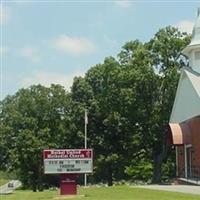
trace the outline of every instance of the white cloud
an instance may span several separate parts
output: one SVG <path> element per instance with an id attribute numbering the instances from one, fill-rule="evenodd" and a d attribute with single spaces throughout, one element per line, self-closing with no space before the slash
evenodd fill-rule
<path id="1" fill-rule="evenodd" d="M 67 35 L 61 35 L 54 39 L 53 42 L 54 47 L 67 53 L 75 55 L 86 54 L 91 53 L 95 50 L 95 46 L 94 45 L 91 41 L 86 38 L 80 37 L 71 37 Z"/>
<path id="2" fill-rule="evenodd" d="M 22 82 L 22 84 L 24 87 L 28 87 L 31 85 L 36 84 L 40 84 L 48 87 L 49 86 L 52 84 L 59 84 L 63 86 L 68 90 L 70 90 L 70 86 L 71 87 L 73 82 L 73 78 L 76 76 L 83 76 L 84 74 L 84 72 L 80 71 L 76 71 L 69 74 L 64 74 L 56 73 L 42 72 L 38 72 L 34 74 L 33 75 L 33 76 L 25 78 Z"/>
<path id="3" fill-rule="evenodd" d="M 117 0 L 119 1 L 114 1 L 115 5 L 116 5 L 123 8 L 127 8 L 131 6 L 131 2 L 127 0 Z"/>
<path id="4" fill-rule="evenodd" d="M 2 6 L 4 5 L 0 4 L 0 25 L 3 25 L 7 23 L 10 17 L 10 9 L 6 6 Z"/>
<path id="5" fill-rule="evenodd" d="M 193 25 L 194 27 L 194 22 L 188 20 L 184 20 L 179 22 L 175 25 L 181 32 L 186 32 L 190 34 L 192 33 Z"/>
<path id="6" fill-rule="evenodd" d="M 38 51 L 35 47 L 30 47 L 31 46 L 27 47 L 23 47 L 20 52 L 20 55 L 29 59 L 34 62 L 36 62 L 40 61 L 40 57 Z"/>

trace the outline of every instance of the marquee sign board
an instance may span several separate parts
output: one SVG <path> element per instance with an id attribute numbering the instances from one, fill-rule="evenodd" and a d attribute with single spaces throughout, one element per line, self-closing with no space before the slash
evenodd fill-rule
<path id="1" fill-rule="evenodd" d="M 47 174 L 73 174 L 88 173 L 92 173 L 93 169 L 93 153 L 92 149 L 60 149 L 56 150 L 45 150 L 43 151 L 44 169 L 44 173 Z"/>

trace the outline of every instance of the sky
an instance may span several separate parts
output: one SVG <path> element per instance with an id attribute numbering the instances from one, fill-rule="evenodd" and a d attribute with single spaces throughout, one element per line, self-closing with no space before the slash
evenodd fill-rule
<path id="1" fill-rule="evenodd" d="M 111 56 L 116 57 L 125 43 L 129 41 L 138 39 L 143 42 L 150 40 L 159 29 L 170 25 L 179 28 L 179 30 L 191 33 L 197 14 L 197 8 L 200 7 L 200 1 L 150 1 L 129 1 L 125 0 L 113 1 L 92 1 L 86 0 L 78 1 L 58 0 L 54 1 L 36 0 L 0 0 L 0 18 L 1 38 L 0 42 L 1 86 L 0 88 L 1 92 L 0 98 L 1 100 L 8 95 L 13 95 L 21 88 L 26 88 L 33 84 L 41 84 L 49 87 L 51 83 L 61 84 L 69 91 L 75 76 L 84 76 L 85 72 L 91 67 L 104 61 L 105 57 Z"/>

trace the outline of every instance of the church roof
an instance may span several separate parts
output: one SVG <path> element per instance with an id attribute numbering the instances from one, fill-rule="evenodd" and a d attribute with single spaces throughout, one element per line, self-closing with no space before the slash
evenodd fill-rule
<path id="1" fill-rule="evenodd" d="M 189 119 L 198 115 L 200 115 L 200 74 L 196 72 L 189 68 L 183 68 L 181 74 L 181 75 L 178 86 L 174 103 L 171 115 L 170 122 L 171 123 L 179 123 Z"/>
<path id="2" fill-rule="evenodd" d="M 194 89 L 198 95 L 200 99 L 200 74 L 194 71 L 185 70 L 185 74 L 186 73 L 188 77 L 191 82 Z"/>

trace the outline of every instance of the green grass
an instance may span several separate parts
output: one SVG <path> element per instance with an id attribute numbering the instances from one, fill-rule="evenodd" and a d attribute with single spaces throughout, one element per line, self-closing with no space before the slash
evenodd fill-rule
<path id="1" fill-rule="evenodd" d="M 0 179 L 0 186 L 5 184 L 10 181 L 5 179 Z"/>
<path id="2" fill-rule="evenodd" d="M 105 187 L 99 188 L 95 187 L 85 188 L 80 188 L 79 190 L 79 194 L 83 194 L 86 196 L 84 197 L 76 198 L 74 199 L 87 200 L 198 200 L 200 199 L 200 195 L 194 195 L 178 193 L 170 192 L 159 191 L 144 189 L 134 188 L 130 188 L 127 186 L 117 186 L 115 187 L 108 187 L 110 188 Z M 58 196 L 58 191 L 49 191 L 39 192 L 35 193 L 31 191 L 27 191 L 17 190 L 14 194 L 3 196 L 0 197 L 0 200 L 53 200 L 54 197 Z"/>

